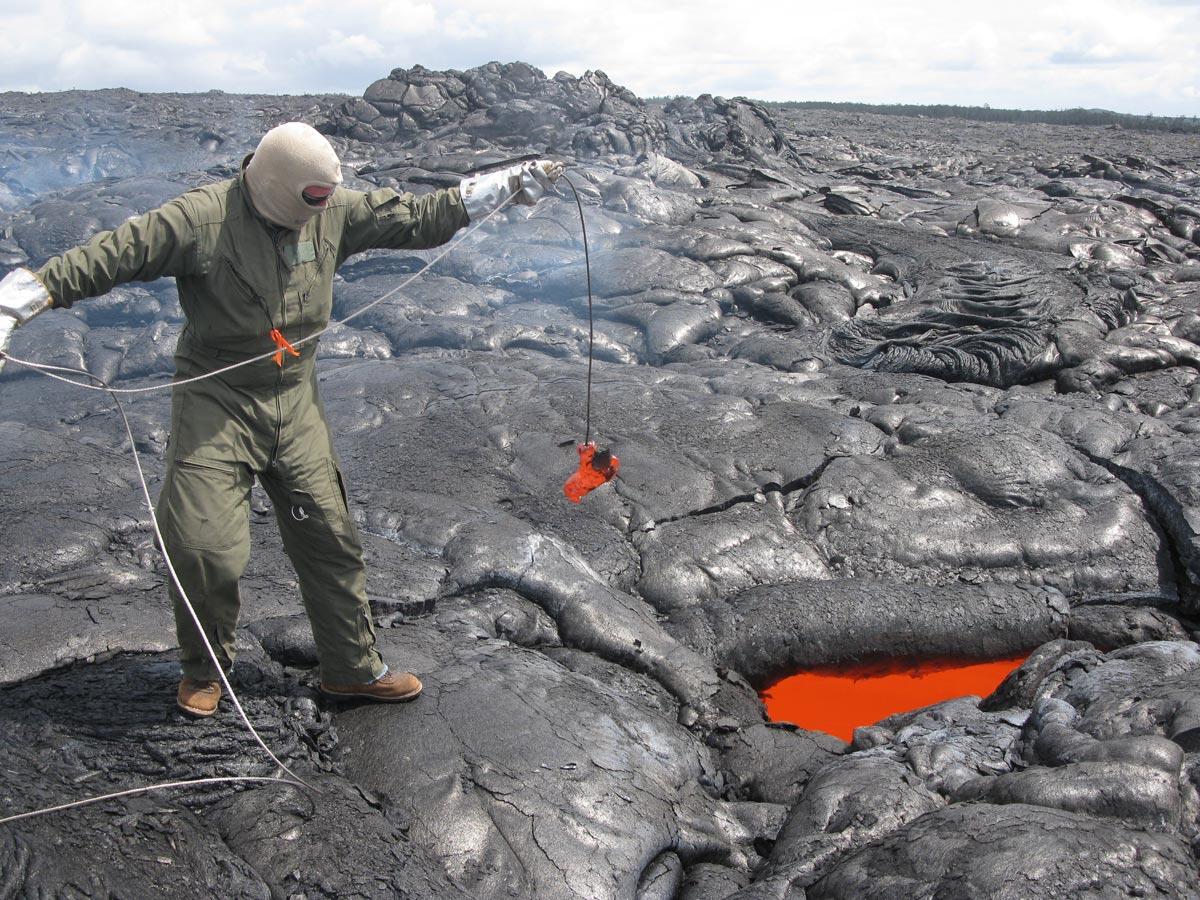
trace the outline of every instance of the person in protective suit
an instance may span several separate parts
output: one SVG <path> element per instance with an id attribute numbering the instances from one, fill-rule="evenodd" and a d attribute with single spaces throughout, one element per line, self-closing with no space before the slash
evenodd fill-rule
<path id="1" fill-rule="evenodd" d="M 12 330 L 46 309 L 68 306 L 125 282 L 175 276 L 186 323 L 175 349 L 176 381 L 198 376 L 277 349 L 272 357 L 199 381 L 174 387 L 165 477 L 156 508 L 165 548 L 224 670 L 232 666 L 239 605 L 238 582 L 250 558 L 249 506 L 252 481 L 257 478 L 272 501 L 285 548 L 294 567 L 318 652 L 324 694 L 397 702 L 418 696 L 422 684 L 414 674 L 389 670 L 376 649 L 359 534 L 349 514 L 344 483 L 317 388 L 314 342 L 291 346 L 329 324 L 334 273 L 349 256 L 373 248 L 428 248 L 447 242 L 456 231 L 507 201 L 534 204 L 562 172 L 561 164 L 540 160 L 465 179 L 460 185 L 418 197 L 384 188 L 367 193 L 341 188 L 340 162 L 329 141 L 309 125 L 292 121 L 267 131 L 236 177 L 191 191 L 49 260 L 37 273 L 17 268 L 0 282 L 0 351 L 6 350 Z M 176 703 L 190 715 L 215 714 L 222 693 L 217 672 L 173 583 L 171 587 L 182 672 Z"/>

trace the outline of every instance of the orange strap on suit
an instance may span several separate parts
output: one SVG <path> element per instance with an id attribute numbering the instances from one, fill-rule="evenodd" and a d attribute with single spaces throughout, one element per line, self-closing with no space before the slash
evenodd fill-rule
<path id="1" fill-rule="evenodd" d="M 295 357 L 301 356 L 296 349 L 283 335 L 277 328 L 270 331 L 270 336 L 278 348 L 273 357 L 278 367 L 282 367 L 283 361 L 283 355 L 285 350 Z"/>

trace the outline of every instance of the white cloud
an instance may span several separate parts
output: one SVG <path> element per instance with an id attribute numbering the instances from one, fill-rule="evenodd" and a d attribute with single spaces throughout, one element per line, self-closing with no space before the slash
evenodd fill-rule
<path id="1" fill-rule="evenodd" d="M 319 43 L 312 52 L 312 57 L 317 60 L 336 65 L 343 63 L 348 59 L 361 59 L 374 60 L 383 59 L 386 55 L 383 45 L 373 38 L 362 34 L 345 35 L 338 31 L 334 31 L 327 40 Z"/>
<path id="2" fill-rule="evenodd" d="M 408 0 L 390 0 L 380 4 L 367 4 L 373 12 L 376 24 L 387 32 L 407 34 L 429 34 L 438 26 L 438 15 L 433 3 L 415 3 Z"/>
<path id="3" fill-rule="evenodd" d="M 989 2 L 850 0 L 837 4 L 768 0 L 751 4 L 712 0 L 676 4 L 630 0 L 578 3 L 539 0 L 353 0 L 286 0 L 248 5 L 230 0 L 127 0 L 102 4 L 73 0 L 48 0 L 36 5 L 0 0 L 0 88 L 132 87 L 143 90 L 224 90 L 274 93 L 359 92 L 394 67 L 467 68 L 493 60 L 531 62 L 552 75 L 559 67 L 575 74 L 598 67 L 640 95 L 717 93 L 775 99 L 839 99 L 872 102 L 949 102 L 1031 107 L 1101 106 L 1136 112 L 1200 114 L 1200 11 L 1196 4 L 1155 0 L 1008 0 L 1002 5 Z"/>

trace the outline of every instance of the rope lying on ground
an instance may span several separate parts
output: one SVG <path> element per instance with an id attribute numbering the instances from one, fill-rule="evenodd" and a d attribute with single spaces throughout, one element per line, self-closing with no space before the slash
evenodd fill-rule
<path id="1" fill-rule="evenodd" d="M 0 825 L 114 799 L 139 795 L 152 792 L 180 788 L 223 783 L 270 782 L 280 783 L 313 789 L 304 783 L 275 777 L 233 776 L 224 776 L 159 783 L 143 787 L 126 790 L 15 815 L 0 819 Z"/>

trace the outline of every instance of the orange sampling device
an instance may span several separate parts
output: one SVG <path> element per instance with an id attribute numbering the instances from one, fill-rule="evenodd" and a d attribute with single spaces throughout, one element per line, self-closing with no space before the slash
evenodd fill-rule
<path id="1" fill-rule="evenodd" d="M 564 486 L 564 493 L 573 503 L 579 503 L 588 493 L 612 479 L 617 474 L 620 460 L 607 449 L 599 450 L 594 442 L 577 445 L 579 457 L 578 469 L 567 481 Z"/>

